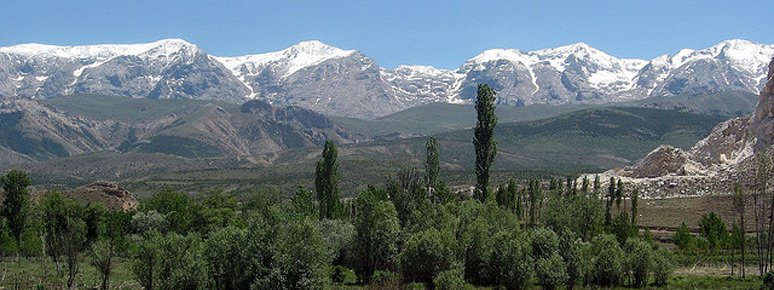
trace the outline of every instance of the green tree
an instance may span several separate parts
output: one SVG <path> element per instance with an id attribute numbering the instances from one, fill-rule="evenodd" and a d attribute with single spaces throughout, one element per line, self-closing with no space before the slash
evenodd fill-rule
<path id="1" fill-rule="evenodd" d="M 622 213 L 617 215 L 613 221 L 611 228 L 611 233 L 615 235 L 620 244 L 622 245 L 631 237 L 636 237 L 638 234 L 638 230 L 635 226 L 630 223 L 630 219 L 626 213 Z"/>
<path id="2" fill-rule="evenodd" d="M 652 249 L 651 245 L 646 242 L 635 237 L 627 239 L 625 246 L 626 254 L 626 268 L 633 279 L 631 287 L 643 287 L 647 286 L 648 278 L 654 265 Z"/>
<path id="3" fill-rule="evenodd" d="M 637 227 L 638 207 L 639 193 L 639 189 L 635 188 L 632 193 L 631 198 L 631 215 L 632 213 L 631 220 L 631 224 L 635 227 Z"/>
<path id="4" fill-rule="evenodd" d="M 525 289 L 529 284 L 530 280 L 533 275 L 533 262 L 530 243 L 522 236 L 520 236 L 512 231 L 499 231 L 491 237 L 491 248 L 488 259 L 489 264 L 488 271 L 494 280 L 494 284 L 503 286 L 507 289 Z"/>
<path id="5" fill-rule="evenodd" d="M 168 222 L 165 217 L 165 216 L 153 210 L 145 212 L 138 212 L 132 216 L 130 224 L 133 231 L 142 235 L 153 232 L 164 233 L 167 231 L 168 226 Z"/>
<path id="6" fill-rule="evenodd" d="M 403 277 L 409 281 L 425 283 L 427 285 L 432 285 L 433 278 L 442 272 L 450 269 L 455 262 L 456 254 L 456 241 L 453 232 L 434 229 L 430 229 L 415 233 L 409 236 L 406 242 L 405 249 L 401 256 L 401 262 L 403 273 Z"/>
<path id="7" fill-rule="evenodd" d="M 563 260 L 567 275 L 567 280 L 565 284 L 567 289 L 573 289 L 578 282 L 583 278 L 589 267 L 589 260 L 590 244 L 576 238 L 571 233 L 565 233 L 560 237 L 559 252 Z"/>
<path id="8" fill-rule="evenodd" d="M 210 279 L 213 283 L 212 288 L 217 289 L 249 289 L 251 283 L 253 279 L 251 269 L 252 267 L 248 250 L 245 246 L 248 242 L 248 230 L 232 226 L 228 226 L 217 230 L 211 233 L 209 238 L 205 241 L 204 248 L 204 257 L 208 263 L 209 275 Z"/>
<path id="9" fill-rule="evenodd" d="M 739 232 L 741 232 L 741 235 L 738 240 L 737 246 L 740 250 L 741 254 L 741 272 L 743 277 L 747 276 L 745 267 L 746 261 L 746 241 L 745 237 L 746 229 L 745 219 L 746 205 L 746 196 L 742 190 L 741 186 L 737 183 L 734 188 L 734 206 L 736 210 L 739 215 Z"/>
<path id="10" fill-rule="evenodd" d="M 658 286 L 662 286 L 666 284 L 670 275 L 671 275 L 674 270 L 671 251 L 662 248 L 655 251 L 653 259 L 653 269 L 654 283 Z"/>
<path id="11" fill-rule="evenodd" d="M 327 267 L 335 256 L 330 252 L 330 248 L 323 239 L 318 223 L 307 217 L 297 216 L 292 218 L 288 222 L 280 224 L 277 233 L 273 247 L 274 251 L 272 259 L 273 263 L 268 279 L 260 279 L 250 287 L 254 289 L 322 289 L 328 279 Z"/>
<path id="12" fill-rule="evenodd" d="M 426 145 L 425 177 L 425 184 L 429 191 L 439 188 L 440 178 L 440 156 L 438 143 L 436 137 L 432 136 L 427 140 Z"/>
<path id="13" fill-rule="evenodd" d="M 536 226 L 538 222 L 538 216 L 541 212 L 543 197 L 543 192 L 539 180 L 534 179 L 529 181 L 528 187 L 529 213 L 529 224 L 532 228 Z"/>
<path id="14" fill-rule="evenodd" d="M 539 282 L 543 289 L 554 289 L 566 283 L 568 279 L 564 262 L 559 254 L 555 252 L 549 256 L 537 259 L 535 263 L 535 272 Z"/>
<path id="15" fill-rule="evenodd" d="M 624 185 L 622 181 L 619 177 L 618 182 L 615 191 L 615 196 L 616 208 L 619 213 L 621 212 L 621 203 L 623 202 L 625 193 L 624 192 Z"/>
<path id="16" fill-rule="evenodd" d="M 31 184 L 31 180 L 25 172 L 17 170 L 12 170 L 4 176 L 0 178 L 0 182 L 5 195 L 3 206 L 2 214 L 5 219 L 10 232 L 16 243 L 17 247 L 21 245 L 21 238 L 26 224 L 29 211 L 29 193 L 27 187 Z"/>
<path id="17" fill-rule="evenodd" d="M 476 156 L 475 162 L 476 184 L 476 197 L 480 200 L 484 201 L 488 198 L 489 172 L 490 168 L 494 160 L 497 150 L 497 143 L 494 137 L 494 132 L 497 122 L 497 118 L 495 112 L 495 92 L 486 84 L 478 84 L 476 103 L 475 107 L 477 112 L 477 122 L 474 131 L 474 144 Z"/>
<path id="18" fill-rule="evenodd" d="M 82 259 L 82 254 L 90 245 L 91 240 L 89 237 L 87 223 L 84 219 L 86 210 L 83 206 L 65 198 L 59 192 L 52 192 L 47 194 L 43 201 L 43 207 L 45 224 L 44 226 L 47 238 L 46 241 L 46 248 L 49 255 L 54 261 L 56 266 L 57 271 L 61 276 L 60 258 L 63 258 L 67 268 L 67 286 L 72 287 L 79 272 Z"/>
<path id="19" fill-rule="evenodd" d="M 394 176 L 390 176 L 387 182 L 387 191 L 391 200 L 396 208 L 401 225 L 408 226 L 418 208 L 428 201 L 426 197 L 426 191 L 423 187 L 421 174 L 414 168 L 406 167 L 400 169 Z"/>
<path id="20" fill-rule="evenodd" d="M 521 211 L 520 202 L 520 196 L 518 193 L 518 187 L 516 184 L 515 180 L 511 180 L 507 185 L 503 185 L 499 187 L 495 194 L 495 199 L 498 205 L 515 213 L 519 216 Z"/>
<path id="21" fill-rule="evenodd" d="M 684 221 L 673 235 L 673 240 L 675 244 L 680 250 L 684 251 L 688 251 L 692 250 L 695 246 L 695 240 L 693 236 L 685 223 Z"/>
<path id="22" fill-rule="evenodd" d="M 131 269 L 137 282 L 145 289 L 149 290 L 158 289 L 159 287 L 156 282 L 162 278 L 158 274 L 161 261 L 161 252 L 160 245 L 164 238 L 158 231 L 149 231 L 143 236 L 137 236 L 137 240 L 133 241 L 134 247 L 132 257 Z"/>
<path id="23" fill-rule="evenodd" d="M 720 217 L 713 212 L 709 213 L 710 214 L 703 215 L 700 221 L 700 235 L 706 239 L 709 250 L 714 251 L 723 248 L 728 241 L 728 233 L 726 225 Z"/>
<path id="24" fill-rule="evenodd" d="M 127 213 L 118 211 L 107 211 L 102 217 L 100 221 L 100 239 L 92 246 L 91 257 L 91 264 L 96 268 L 102 279 L 101 289 L 110 289 L 110 279 L 114 266 L 114 259 L 125 252 L 129 245 L 127 237 L 131 229 L 131 215 Z"/>
<path id="25" fill-rule="evenodd" d="M 612 224 L 612 205 L 616 195 L 616 185 L 615 178 L 611 177 L 609 182 L 608 191 L 606 199 L 605 227 L 609 228 Z"/>
<path id="26" fill-rule="evenodd" d="M 619 285 L 624 274 L 623 264 L 624 262 L 624 253 L 619 244 L 615 236 L 611 235 L 599 235 L 592 240 L 592 256 L 591 281 L 598 286 L 607 287 L 615 286 Z"/>
<path id="27" fill-rule="evenodd" d="M 600 193 L 601 187 L 601 182 L 598 174 L 596 174 L 594 180 L 593 185 L 594 183 L 594 196 L 598 198 Z"/>
<path id="28" fill-rule="evenodd" d="M 361 282 L 370 283 L 372 276 L 376 270 L 385 269 L 392 264 L 397 255 L 400 230 L 400 226 L 395 207 L 390 201 L 386 200 L 386 193 L 372 187 L 358 195 L 356 203 L 356 210 L 357 214 L 354 223 L 356 232 L 354 242 L 352 260 L 353 268 Z"/>
<path id="29" fill-rule="evenodd" d="M 456 263 L 450 269 L 441 272 L 433 278 L 433 284 L 436 290 L 452 290 L 465 289 L 466 283 L 464 279 L 464 271 L 463 267 L 460 263 Z"/>
<path id="30" fill-rule="evenodd" d="M 315 217 L 318 216 L 318 213 L 314 203 L 314 198 L 311 191 L 300 185 L 296 190 L 295 194 L 291 200 L 293 207 L 296 212 L 305 216 Z"/>
<path id="31" fill-rule="evenodd" d="M 169 290 L 176 289 L 200 289 L 205 287 L 208 270 L 208 266 L 204 254 L 204 243 L 197 233 L 190 233 L 186 235 L 182 235 L 175 233 L 170 233 L 160 240 L 159 249 L 160 256 L 157 275 L 155 277 L 159 279 L 155 282 L 159 289 Z"/>
<path id="32" fill-rule="evenodd" d="M 145 200 L 141 205 L 141 211 L 145 212 L 154 211 L 164 216 L 167 222 L 168 230 L 183 234 L 193 230 L 197 221 L 197 214 L 201 213 L 201 207 L 188 193 L 169 189 L 164 189 Z"/>
<path id="33" fill-rule="evenodd" d="M 339 165 L 337 158 L 337 149 L 335 143 L 328 139 L 325 143 L 321 159 L 317 162 L 315 174 L 315 186 L 319 207 L 320 219 L 328 219 L 335 218 L 340 208 L 339 191 L 339 182 L 340 178 L 338 169 Z"/>

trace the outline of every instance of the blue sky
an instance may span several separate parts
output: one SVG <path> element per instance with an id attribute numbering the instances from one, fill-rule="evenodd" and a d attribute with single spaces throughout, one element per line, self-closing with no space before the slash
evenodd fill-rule
<path id="1" fill-rule="evenodd" d="M 74 0 L 70 1 L 12 0 L 4 2 L 0 11 L 0 46 L 31 42 L 62 45 L 148 42 L 164 38 L 183 38 L 218 56 L 250 54 L 279 50 L 303 40 L 316 39 L 344 49 L 357 49 L 376 60 L 381 66 L 392 67 L 401 64 L 419 64 L 447 68 L 455 68 L 481 51 L 492 48 L 515 48 L 531 50 L 580 42 L 584 42 L 618 57 L 652 58 L 665 53 L 673 53 L 682 48 L 704 48 L 726 39 L 740 38 L 774 45 L 774 31 L 771 27 L 774 1 L 550 1 L 363 1 L 304 1 L 284 0 L 278 1 L 112 0 L 96 1 Z"/>

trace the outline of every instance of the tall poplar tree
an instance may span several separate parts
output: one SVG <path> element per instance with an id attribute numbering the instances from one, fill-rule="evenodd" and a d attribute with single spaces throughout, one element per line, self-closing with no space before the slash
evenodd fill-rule
<path id="1" fill-rule="evenodd" d="M 17 170 L 12 170 L 5 176 L 0 176 L 0 183 L 5 194 L 5 199 L 3 203 L 2 214 L 5 218 L 10 230 L 16 243 L 17 247 L 21 247 L 21 235 L 25 227 L 29 210 L 29 192 L 27 187 L 31 184 L 31 180 L 25 172 Z"/>
<path id="2" fill-rule="evenodd" d="M 494 132 L 497 122 L 497 118 L 495 114 L 495 92 L 486 84 L 479 84 L 477 90 L 477 95 L 475 108 L 477 112 L 477 122 L 474 131 L 474 144 L 476 156 L 476 166 L 475 170 L 476 176 L 476 197 L 480 200 L 484 201 L 488 197 L 489 171 L 495 157 L 497 149 L 497 143 L 494 138 Z"/>
<path id="3" fill-rule="evenodd" d="M 320 219 L 329 219 L 334 218 L 339 207 L 339 178 L 336 144 L 328 139 L 325 143 L 321 159 L 317 162 L 315 174 L 315 186 L 319 207 Z"/>
<path id="4" fill-rule="evenodd" d="M 428 139 L 426 143 L 426 149 L 425 176 L 425 182 L 428 189 L 437 190 L 439 185 L 440 165 L 440 157 L 437 139 L 433 136 Z"/>

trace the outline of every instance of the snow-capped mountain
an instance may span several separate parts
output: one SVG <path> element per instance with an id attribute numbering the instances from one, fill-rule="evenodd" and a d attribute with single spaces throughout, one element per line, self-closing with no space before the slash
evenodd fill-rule
<path id="1" fill-rule="evenodd" d="M 673 55 L 666 55 L 650 60 L 617 58 L 583 43 L 533 51 L 522 51 L 515 49 L 490 49 L 468 60 L 457 69 L 447 70 L 426 66 L 400 66 L 394 69 L 381 67 L 368 57 L 355 50 L 344 50 L 316 41 L 305 41 L 280 51 L 253 55 L 230 57 L 211 56 L 194 45 L 179 39 L 172 39 L 143 44 L 117 45 L 98 45 L 67 47 L 35 44 L 25 44 L 0 48 L 0 96 L 21 96 L 37 98 L 49 98 L 75 93 L 94 93 L 149 98 L 219 99 L 234 102 L 260 98 L 276 104 L 300 106 L 328 114 L 365 118 L 375 118 L 414 106 L 432 102 L 471 103 L 475 98 L 476 84 L 487 83 L 496 89 L 499 103 L 515 105 L 617 102 L 657 96 L 710 93 L 732 90 L 742 90 L 757 94 L 763 86 L 766 65 L 774 54 L 774 45 L 758 44 L 743 40 L 728 40 L 706 49 L 698 50 L 684 49 Z"/>
<path id="2" fill-rule="evenodd" d="M 21 96 L 37 98 L 48 98 L 77 93 L 90 93 L 139 97 L 156 99 L 175 98 L 187 98 L 222 99 L 230 101 L 241 102 L 249 93 L 248 89 L 238 81 L 228 69 L 194 45 L 179 39 L 170 39 L 144 44 L 118 45 L 97 45 L 68 47 L 31 44 L 26 44 L 0 48 L 0 96 Z"/>

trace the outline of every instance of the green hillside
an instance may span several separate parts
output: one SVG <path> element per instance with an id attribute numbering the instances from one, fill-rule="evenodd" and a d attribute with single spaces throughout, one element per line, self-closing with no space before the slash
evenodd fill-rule
<path id="1" fill-rule="evenodd" d="M 705 136 L 723 118 L 668 110 L 630 107 L 616 108 L 596 108 L 573 112 L 549 119 L 512 123 L 500 122 L 496 131 L 499 148 L 493 168 L 493 181 L 499 182 L 510 178 L 601 171 L 614 167 L 630 164 L 661 144 L 670 144 L 686 149 Z M 314 165 L 319 156 L 321 147 L 289 150 L 274 154 L 255 156 L 260 165 L 232 158 L 191 160 L 159 154 L 129 155 L 109 152 L 71 157 L 65 160 L 39 163 L 29 170 L 45 172 L 38 175 L 53 182 L 60 180 L 85 182 L 94 179 L 116 180 L 141 194 L 168 187 L 193 190 L 218 187 L 236 191 L 247 190 L 252 187 L 269 185 L 292 190 L 297 184 L 313 187 Z M 404 167 L 421 167 L 425 156 L 425 136 L 398 140 L 343 144 L 339 145 L 343 194 L 351 195 L 368 184 L 381 183 L 385 177 Z M 440 146 L 443 174 L 452 185 L 470 185 L 473 179 L 473 151 L 471 130 L 463 129 L 437 135 Z M 56 176 L 72 174 L 81 176 L 65 178 Z"/>
<path id="2" fill-rule="evenodd" d="M 50 99 L 44 101 L 54 107 L 67 112 L 91 117 L 100 120 L 113 120 L 133 122 L 145 121 L 160 118 L 172 113 L 179 114 L 187 113 L 205 105 L 211 103 L 216 104 L 228 110 L 235 110 L 239 108 L 239 105 L 218 101 L 208 101 L 177 99 L 160 99 L 162 100 L 88 94 L 79 94 Z"/>

